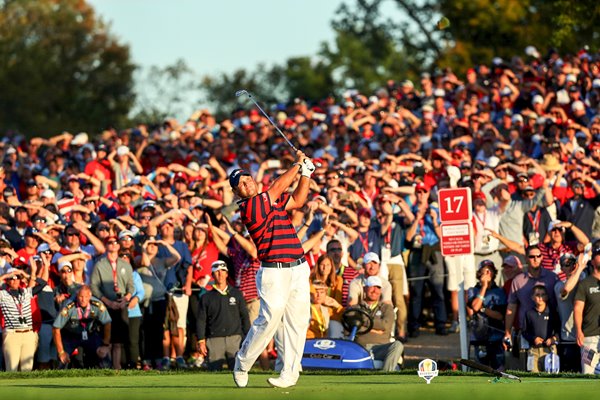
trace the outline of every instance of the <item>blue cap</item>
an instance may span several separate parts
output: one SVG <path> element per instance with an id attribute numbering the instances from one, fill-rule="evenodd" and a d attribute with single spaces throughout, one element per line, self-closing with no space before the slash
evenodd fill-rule
<path id="1" fill-rule="evenodd" d="M 251 176 L 251 174 L 247 171 L 243 169 L 238 168 L 231 172 L 230 176 L 229 177 L 229 182 L 232 188 L 236 188 L 238 186 L 240 178 L 243 176 Z"/>

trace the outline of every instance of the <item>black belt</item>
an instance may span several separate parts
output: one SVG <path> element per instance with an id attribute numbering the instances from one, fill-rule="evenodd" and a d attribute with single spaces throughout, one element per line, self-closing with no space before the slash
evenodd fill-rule
<path id="1" fill-rule="evenodd" d="M 262 261 L 261 263 L 262 267 L 269 268 L 288 268 L 297 266 L 305 262 L 307 262 L 306 261 L 303 255 L 302 257 L 298 259 L 291 262 L 270 262 Z"/>

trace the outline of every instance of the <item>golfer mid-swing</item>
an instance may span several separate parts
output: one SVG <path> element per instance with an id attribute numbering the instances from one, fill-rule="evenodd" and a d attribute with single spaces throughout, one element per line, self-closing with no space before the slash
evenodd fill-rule
<path id="1" fill-rule="evenodd" d="M 310 176 L 314 170 L 313 162 L 300 151 L 296 153 L 297 161 L 291 168 L 273 182 L 267 191 L 258 194 L 257 184 L 249 172 L 239 169 L 234 170 L 228 178 L 233 190 L 241 199 L 238 203 L 242 220 L 256 245 L 261 265 L 256 277 L 257 287 L 260 298 L 260 310 L 236 357 L 233 375 L 237 387 L 246 387 L 248 382 L 248 372 L 274 335 L 279 325 L 283 324 L 283 336 L 282 340 L 283 354 L 280 354 L 283 366 L 279 378 L 268 378 L 268 383 L 275 387 L 285 388 L 295 385 L 299 377 L 300 367 L 310 316 L 309 267 L 304 257 L 303 249 L 288 215 L 288 210 L 300 208 L 304 205 L 309 189 Z M 287 191 L 295 180 L 300 171 L 301 176 L 297 186 L 291 196 Z"/>

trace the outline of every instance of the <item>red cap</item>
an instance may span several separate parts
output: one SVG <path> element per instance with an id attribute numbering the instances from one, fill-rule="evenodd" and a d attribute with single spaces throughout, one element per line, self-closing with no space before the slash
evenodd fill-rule
<path id="1" fill-rule="evenodd" d="M 415 185 L 415 192 L 420 191 L 426 191 L 428 192 L 430 190 L 428 186 L 424 183 L 422 182 L 420 182 Z"/>
<path id="2" fill-rule="evenodd" d="M 473 197 L 473 201 L 477 200 L 481 200 L 486 201 L 486 197 L 484 193 L 480 191 L 476 191 L 478 192 L 473 192 L 472 199 Z"/>
<path id="3" fill-rule="evenodd" d="M 182 172 L 177 172 L 174 177 L 174 181 L 179 180 L 177 179 L 182 180 L 182 179 L 186 181 L 188 180 L 188 177 L 186 173 Z"/>
<path id="4" fill-rule="evenodd" d="M 362 207 L 364 208 L 360 208 L 357 212 L 357 216 L 359 217 L 365 215 L 369 217 L 370 219 L 371 215 L 372 217 L 371 212 L 369 208 Z"/>

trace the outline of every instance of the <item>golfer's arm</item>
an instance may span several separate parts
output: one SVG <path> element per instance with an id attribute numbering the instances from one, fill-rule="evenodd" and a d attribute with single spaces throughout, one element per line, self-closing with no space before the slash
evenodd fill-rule
<path id="1" fill-rule="evenodd" d="M 296 178 L 302 166 L 298 163 L 296 163 L 282 175 L 274 181 L 268 190 L 269 195 L 271 199 L 271 203 L 275 202 L 292 184 Z M 306 185 L 306 192 L 308 192 L 308 179 Z M 298 189 L 296 189 L 295 194 Z"/>

